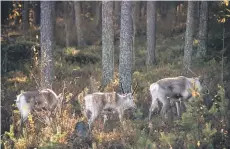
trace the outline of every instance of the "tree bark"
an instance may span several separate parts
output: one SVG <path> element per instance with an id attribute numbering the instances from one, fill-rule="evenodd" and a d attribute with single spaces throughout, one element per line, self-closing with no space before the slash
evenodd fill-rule
<path id="1" fill-rule="evenodd" d="M 202 58 L 206 56 L 207 46 L 208 30 L 208 2 L 206 1 L 201 1 L 200 10 L 200 16 L 199 29 L 198 38 L 199 40 L 197 52 L 196 56 L 199 58 Z"/>
<path id="2" fill-rule="evenodd" d="M 119 27 L 120 26 L 120 22 L 121 8 L 121 2 L 119 1 L 114 1 L 114 5 L 115 5 L 114 9 L 115 19 L 115 25 L 116 23 Z"/>
<path id="3" fill-rule="evenodd" d="M 28 1 L 24 1 L 23 4 L 22 20 L 23 23 L 21 24 L 23 25 L 22 28 L 25 33 L 28 29 L 29 27 L 29 7 L 28 9 L 29 5 L 29 2 Z"/>
<path id="4" fill-rule="evenodd" d="M 80 2 L 78 1 L 74 1 L 75 18 L 75 23 L 77 31 L 77 40 L 78 46 L 82 46 L 84 45 L 84 41 L 82 29 L 81 24 L 81 13 Z"/>
<path id="5" fill-rule="evenodd" d="M 197 33 L 198 35 L 199 29 L 199 23 L 200 19 L 199 21 L 200 17 L 200 1 L 196 1 L 194 5 L 195 5 L 194 8 L 194 26 L 193 24 L 194 30 L 194 38 L 198 38 Z"/>
<path id="6" fill-rule="evenodd" d="M 113 2 L 111 1 L 103 1 L 102 4 L 102 71 L 103 69 L 102 78 L 102 85 L 105 86 L 113 79 L 114 67 L 114 36 L 113 17 Z"/>
<path id="7" fill-rule="evenodd" d="M 52 17 L 53 2 L 51 1 L 41 1 L 41 30 L 40 28 L 41 40 L 41 80 L 40 85 L 41 83 L 41 88 L 52 88 L 53 74 L 53 59 L 52 55 L 53 45 L 53 15 Z"/>
<path id="8" fill-rule="evenodd" d="M 101 7 L 102 3 L 103 2 L 100 1 L 96 2 L 97 4 L 95 18 L 95 24 L 97 29 L 100 29 L 101 22 L 100 24 L 101 21 L 101 17 L 102 19 L 101 14 Z"/>
<path id="9" fill-rule="evenodd" d="M 136 28 L 138 29 L 139 28 L 140 14 L 140 1 L 135 1 L 135 14 Z"/>
<path id="10" fill-rule="evenodd" d="M 40 25 L 40 1 L 36 1 L 35 0 L 33 10 L 34 12 L 33 15 L 34 13 L 33 18 L 33 24 L 36 25 Z"/>
<path id="11" fill-rule="evenodd" d="M 132 17 L 132 2 L 130 1 L 122 1 L 121 4 L 121 21 L 120 40 L 120 46 L 119 65 L 119 73 L 120 87 L 122 84 L 122 87 L 125 93 L 129 93 L 131 92 L 132 80 L 132 45 L 133 43 L 132 38 L 133 34 Z"/>
<path id="12" fill-rule="evenodd" d="M 156 39 L 156 1 L 148 1 L 147 4 L 147 59 L 146 64 L 149 65 L 153 65 L 155 62 L 155 55 Z"/>
<path id="13" fill-rule="evenodd" d="M 194 21 L 194 7 L 195 2 L 191 1 L 188 1 L 187 17 L 186 26 L 185 40 L 184 53 L 184 57 L 183 61 L 185 73 L 186 71 L 186 74 L 191 65 L 192 52 L 193 48 L 193 36 L 194 30 L 193 32 L 194 27 L 193 29 Z"/>
<path id="14" fill-rule="evenodd" d="M 141 17 L 143 21 L 145 17 L 146 8 L 147 6 L 146 7 L 147 3 L 146 1 L 142 1 L 141 4 Z"/>
<path id="15" fill-rule="evenodd" d="M 133 61 L 132 59 L 133 63 L 133 68 L 135 65 L 135 39 L 137 27 L 138 19 L 137 21 L 138 18 L 136 12 L 137 14 L 136 10 L 137 12 L 137 6 L 138 6 L 136 1 L 134 1 L 133 4 L 132 14 L 133 26 L 133 42 L 132 46 L 133 56 L 132 54 Z"/>
<path id="16" fill-rule="evenodd" d="M 53 25 L 53 44 L 55 47 L 56 43 L 56 33 L 55 35 L 56 31 L 55 32 L 56 28 L 56 2 L 54 1 L 52 1 L 52 10 L 50 11 L 52 11 Z"/>
<path id="17" fill-rule="evenodd" d="M 66 47 L 69 47 L 70 45 L 69 40 L 70 36 L 69 38 L 70 35 L 69 30 L 69 8 L 70 10 L 69 6 L 69 2 L 67 1 L 63 2 L 64 4 L 64 12 L 65 20 L 64 24 L 65 28 L 65 43 Z"/>

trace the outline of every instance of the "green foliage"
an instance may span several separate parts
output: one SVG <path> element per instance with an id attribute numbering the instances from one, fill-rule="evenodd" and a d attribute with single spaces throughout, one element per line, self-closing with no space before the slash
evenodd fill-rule
<path id="1" fill-rule="evenodd" d="M 163 144 L 164 148 L 168 147 L 167 146 L 171 148 L 171 146 L 176 139 L 176 135 L 174 133 L 170 133 L 160 132 L 160 136 L 159 140 L 164 143 Z"/>
<path id="2" fill-rule="evenodd" d="M 175 144 L 174 140 L 178 139 L 180 140 L 182 139 L 187 147 L 188 148 L 193 148 L 195 149 L 202 145 L 202 146 L 206 146 L 209 148 L 213 148 L 217 145 L 215 140 L 219 138 L 217 136 L 220 132 L 220 128 L 222 128 L 222 134 L 225 129 L 226 129 L 226 125 L 228 125 L 228 123 L 224 118 L 228 112 L 229 112 L 227 108 L 228 104 L 225 98 L 224 93 L 224 89 L 220 86 L 218 84 L 218 90 L 219 88 L 217 95 L 215 96 L 216 100 L 218 100 L 219 107 L 217 108 L 216 104 L 213 104 L 213 105 L 209 111 L 203 104 L 203 100 L 199 97 L 192 97 L 196 99 L 195 100 L 189 104 L 187 105 L 187 109 L 185 113 L 182 114 L 182 116 L 181 120 L 177 120 L 175 124 L 178 124 L 177 131 L 179 131 L 178 136 L 175 136 L 175 135 L 174 131 L 170 133 L 161 133 L 161 139 L 160 137 L 161 142 L 164 142 L 163 146 L 164 145 L 168 144 L 174 146 Z M 221 136 L 221 140 L 225 140 L 227 136 L 225 135 L 226 136 Z M 225 148 L 226 146 L 228 144 L 225 144 Z"/>
<path id="3" fill-rule="evenodd" d="M 148 148 L 146 149 L 151 148 L 156 148 L 156 143 L 151 140 L 148 135 L 145 131 L 146 130 L 141 130 L 143 131 L 138 131 L 137 134 L 138 138 L 134 146 L 136 147 L 134 148 Z"/>
<path id="4" fill-rule="evenodd" d="M 138 86 L 136 96 L 138 109 L 134 114 L 138 120 L 130 121 L 131 125 L 126 125 L 124 130 L 117 126 L 113 133 L 102 133 L 99 130 L 93 140 L 103 145 L 114 142 L 123 142 L 124 146 L 128 148 L 171 148 L 180 148 L 177 146 L 195 149 L 203 145 L 210 149 L 215 148 L 217 143 L 222 142 L 229 140 L 226 131 L 229 126 L 226 117 L 228 113 L 227 106 L 227 101 L 224 97 L 225 93 L 223 87 L 218 87 L 217 95 L 214 99 L 214 104 L 210 110 L 207 110 L 200 97 L 194 97 L 195 102 L 188 105 L 187 111 L 183 114 L 181 119 L 174 122 L 168 123 L 159 115 L 155 114 L 152 118 L 153 125 L 152 130 L 148 130 L 147 122 L 144 120 L 148 114 L 150 97 L 149 92 L 149 85 L 158 80 L 166 77 L 181 76 L 181 61 L 183 57 L 183 36 L 179 36 L 171 39 L 158 39 L 157 44 L 156 51 L 158 63 L 154 66 L 146 68 L 145 65 L 146 58 L 145 37 L 137 38 L 136 55 L 136 64 L 134 68 L 133 79 L 133 86 L 138 81 Z M 56 119 L 57 121 L 50 127 L 44 126 L 46 129 L 35 130 L 36 133 L 32 132 L 26 135 L 31 137 L 29 141 L 26 137 L 17 136 L 14 130 L 18 124 L 11 125 L 10 130 L 4 134 L 9 138 L 2 141 L 3 145 L 13 141 L 16 145 L 11 148 L 18 146 L 22 148 L 30 147 L 32 140 L 36 143 L 38 148 L 65 148 L 67 144 L 71 144 L 73 142 L 66 142 L 67 138 L 73 130 L 77 118 L 72 116 L 80 113 L 80 105 L 85 94 L 81 94 L 86 88 L 90 88 L 89 73 L 96 79 L 96 82 L 100 82 L 101 76 L 101 48 L 98 46 L 89 46 L 84 49 L 80 49 L 73 47 L 64 48 L 57 47 L 54 52 L 55 68 L 55 73 L 54 90 L 58 93 L 62 92 L 63 81 L 66 81 L 66 94 L 65 92 L 66 102 L 69 101 L 66 105 L 71 107 L 64 108 L 65 116 Z M 4 78 L 3 88 L 4 86 L 4 93 L 8 93 L 8 96 L 2 95 L 6 101 L 21 90 L 28 90 L 35 89 L 35 80 L 26 73 L 23 69 L 22 72 L 13 72 L 7 73 L 8 77 Z M 206 60 L 194 60 L 194 66 L 195 71 L 198 75 L 205 76 L 209 89 L 217 91 L 215 86 L 219 82 L 220 63 L 214 59 L 208 59 Z M 4 46 L 4 51 L 9 51 L 22 53 L 26 51 L 32 52 L 31 46 L 36 44 L 32 42 L 17 41 L 21 44 L 10 44 L 8 47 Z M 115 90 L 119 80 L 115 79 L 115 81 L 110 87 L 109 91 Z M 115 59 L 116 65 L 119 55 L 119 50 L 115 50 Z M 22 64 L 26 69 L 30 68 L 31 63 Z M 19 115 L 18 111 L 13 111 L 14 117 Z M 55 128 L 62 127 L 60 134 Z M 24 82 L 20 81 L 25 76 L 27 77 Z M 178 142 L 182 140 L 184 144 L 180 145 Z M 11 61 L 14 65 L 18 65 L 18 60 L 16 63 Z M 37 139 L 36 134 L 41 138 L 41 140 Z M 73 97 L 77 92 L 79 96 Z M 43 128 L 37 126 L 36 124 L 34 128 Z M 16 81 L 11 81 L 17 76 Z M 215 94 L 215 92 L 211 90 L 211 94 Z M 101 85 L 95 84 L 96 88 Z M 221 146 L 227 148 L 226 144 Z M 68 64 L 68 60 L 73 62 Z M 38 70 L 35 74 L 39 74 Z"/>
<path id="5" fill-rule="evenodd" d="M 2 50 L 1 51 L 1 62 L 3 66 L 2 68 L 2 72 L 8 72 L 14 70 L 21 70 L 25 72 L 29 72 L 28 71 L 25 66 L 25 64 L 29 62 L 30 64 L 32 61 L 32 59 L 34 52 L 32 48 L 37 43 L 30 41 L 26 41 L 22 40 L 24 41 L 17 41 L 14 43 L 9 44 L 5 44 L 1 45 Z M 35 47 L 38 49 L 39 49 L 39 47 Z"/>
<path id="6" fill-rule="evenodd" d="M 95 47 L 90 49 L 85 49 L 85 51 L 81 49 L 82 50 L 78 50 L 74 48 L 67 48 L 64 50 L 65 60 L 69 62 L 70 63 L 76 63 L 82 65 L 88 64 L 90 63 L 94 64 L 95 63 L 100 62 L 101 58 L 100 52 L 98 48 L 99 47 Z"/>
<path id="7" fill-rule="evenodd" d="M 219 89 L 217 93 L 217 95 L 215 95 L 214 100 L 214 106 L 211 106 L 213 107 L 209 110 L 212 114 L 216 114 L 218 116 L 226 116 L 226 112 L 228 109 L 228 102 L 225 98 L 225 92 L 224 88 L 219 85 L 218 84 L 218 89 Z"/>

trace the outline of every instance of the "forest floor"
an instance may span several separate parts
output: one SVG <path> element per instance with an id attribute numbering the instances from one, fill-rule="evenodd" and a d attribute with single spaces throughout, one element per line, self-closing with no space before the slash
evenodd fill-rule
<path id="1" fill-rule="evenodd" d="M 73 47 L 66 47 L 55 46 L 54 53 L 54 75 L 53 89 L 57 94 L 65 92 L 65 100 L 70 101 L 68 104 L 63 106 L 63 112 L 60 118 L 56 118 L 56 122 L 62 121 L 61 128 L 62 133 L 57 134 L 57 130 L 52 131 L 52 127 L 43 127 L 40 131 L 34 126 L 34 132 L 29 126 L 26 138 L 20 137 L 16 135 L 18 127 L 19 116 L 14 102 L 17 96 L 21 91 L 34 90 L 38 88 L 40 76 L 39 65 L 39 47 L 36 38 L 22 37 L 16 33 L 12 34 L 11 40 L 2 40 L 1 69 L 2 73 L 1 80 L 2 85 L 1 98 L 2 123 L 1 125 L 2 135 L 5 131 L 9 131 L 14 137 L 10 136 L 17 148 L 29 147 L 52 148 L 73 148 L 79 145 L 79 140 L 74 139 L 75 124 L 80 121 L 86 121 L 81 116 L 81 100 L 84 95 L 91 92 L 98 91 L 101 79 L 101 46 L 97 45 L 87 46 L 83 48 Z M 149 94 L 149 85 L 162 78 L 171 77 L 182 75 L 183 51 L 184 36 L 181 34 L 176 36 L 168 38 L 164 38 L 158 37 L 156 44 L 156 65 L 152 66 L 146 67 L 145 63 L 146 59 L 146 41 L 145 37 L 137 37 L 135 44 L 135 62 L 133 70 L 133 87 L 138 83 L 138 87 L 135 95 L 135 99 L 138 109 L 135 114 L 136 120 L 128 119 L 125 122 L 125 127 L 121 128 L 119 123 L 111 122 L 115 125 L 111 127 L 115 130 L 108 132 L 102 131 L 101 126 L 95 124 L 95 128 L 93 132 L 93 146 L 97 146 L 97 148 L 108 148 L 108 146 L 117 146 L 117 148 L 145 148 L 149 145 L 157 147 L 169 148 L 171 144 L 170 136 L 168 141 L 164 138 L 160 140 L 158 136 L 161 131 L 168 132 L 171 130 L 176 130 L 174 123 L 163 121 L 159 115 L 155 114 L 152 119 L 154 125 L 152 129 L 156 131 L 152 133 L 148 126 L 149 124 L 146 119 L 148 115 L 148 110 L 151 100 Z M 205 61 L 194 59 L 191 72 L 185 76 L 192 77 L 202 76 L 207 84 L 212 96 L 216 95 L 218 88 L 217 83 L 226 87 L 228 83 L 223 84 L 221 76 L 221 72 L 225 77 L 229 71 L 224 67 L 219 59 L 214 57 Z M 119 43 L 117 43 L 115 49 L 115 66 L 114 81 L 104 91 L 116 91 L 118 84 Z M 173 121 L 178 119 L 173 116 Z M 167 142 L 161 144 L 158 142 Z M 139 135 L 143 137 L 136 137 Z M 133 117 L 128 115 L 127 117 Z"/>

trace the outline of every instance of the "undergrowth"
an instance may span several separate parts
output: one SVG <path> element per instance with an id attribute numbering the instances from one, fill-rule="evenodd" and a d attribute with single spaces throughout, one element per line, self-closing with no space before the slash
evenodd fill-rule
<path id="1" fill-rule="evenodd" d="M 136 63 L 133 74 L 133 88 L 138 82 L 138 87 L 134 96 L 138 109 L 134 114 L 136 118 L 135 120 L 127 119 L 123 122 L 126 124 L 122 127 L 117 118 L 110 123 L 109 131 L 104 131 L 100 116 L 94 124 L 91 138 L 92 148 L 107 148 L 111 147 L 136 149 L 145 148 L 190 148 L 228 148 L 228 131 L 229 125 L 227 119 L 229 112 L 227 108 L 228 103 L 225 97 L 225 92 L 222 86 L 217 86 L 221 81 L 219 73 L 221 66 L 220 62 L 213 59 L 208 61 L 198 61 L 192 66 L 193 73 L 188 74 L 187 77 L 198 76 L 203 76 L 210 93 L 213 97 L 213 106 L 208 110 L 204 105 L 201 96 L 193 96 L 195 100 L 183 114 L 181 119 L 174 118 L 169 121 L 165 120 L 158 114 L 154 114 L 150 124 L 146 119 L 148 113 L 148 109 L 151 101 L 149 91 L 150 84 L 162 78 L 171 77 L 182 75 L 181 69 L 182 65 L 181 61 L 183 52 L 181 46 L 177 46 L 181 41 L 180 36 L 170 40 L 158 41 L 157 54 L 159 62 L 154 66 L 146 68 L 145 63 L 145 47 L 141 44 L 136 46 Z M 87 123 L 86 118 L 82 115 L 83 103 L 83 98 L 86 94 L 98 91 L 100 90 L 101 74 L 101 47 L 97 46 L 91 46 L 84 49 L 79 49 L 75 47 L 65 48 L 57 47 L 57 51 L 54 55 L 54 67 L 55 73 L 53 85 L 53 90 L 58 93 L 64 93 L 64 103 L 61 112 L 53 116 L 51 123 L 45 123 L 32 114 L 30 116 L 27 123 L 23 129 L 22 136 L 19 132 L 19 122 L 20 116 L 19 112 L 15 106 L 11 106 L 16 96 L 22 90 L 33 90 L 37 88 L 39 80 L 39 56 L 34 53 L 32 61 L 26 62 L 25 67 L 27 71 L 22 70 L 10 71 L 2 78 L 2 96 L 1 100 L 7 109 L 12 110 L 11 122 L 9 131 L 5 133 L 1 143 L 4 148 L 14 148 L 18 149 L 31 148 L 48 148 L 52 149 L 61 148 L 76 148 L 76 146 L 84 148 L 79 139 L 69 139 L 74 136 L 76 123 L 82 121 Z M 114 74 L 114 80 L 104 88 L 105 92 L 117 91 L 119 82 L 117 63 Z M 115 61 L 118 61 L 118 52 L 115 52 Z"/>

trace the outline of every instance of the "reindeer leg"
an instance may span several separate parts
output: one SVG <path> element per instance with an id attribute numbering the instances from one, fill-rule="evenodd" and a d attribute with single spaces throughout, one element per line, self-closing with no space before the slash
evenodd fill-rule
<path id="1" fill-rule="evenodd" d="M 121 110 L 119 110 L 119 119 L 122 125 L 123 128 L 123 111 Z"/>
<path id="2" fill-rule="evenodd" d="M 88 120 L 89 130 L 91 133 L 92 129 L 92 123 L 94 122 L 95 118 L 95 116 L 93 114 L 92 117 Z"/>
<path id="3" fill-rule="evenodd" d="M 150 122 L 151 116 L 153 111 L 151 107 L 150 106 L 148 119 Z"/>
<path id="4" fill-rule="evenodd" d="M 159 109 L 158 102 L 156 98 L 152 98 L 152 103 L 149 110 L 149 121 L 150 121 L 152 114 L 153 111 L 155 111 L 155 109 Z"/>
<path id="5" fill-rule="evenodd" d="M 176 102 L 176 106 L 177 112 L 178 117 L 180 117 L 180 107 L 178 102 Z"/>
<path id="6" fill-rule="evenodd" d="M 105 124 L 108 119 L 107 115 L 105 113 L 103 116 L 103 131 L 105 128 Z"/>
<path id="7" fill-rule="evenodd" d="M 98 114 L 96 113 L 92 113 L 92 114 L 89 120 L 88 119 L 89 130 L 91 133 L 92 129 L 92 125 L 96 118 L 97 118 Z"/>
<path id="8" fill-rule="evenodd" d="M 163 106 L 161 110 L 161 115 L 164 116 L 167 112 L 170 106 L 170 104 L 169 100 L 165 97 L 159 97 L 159 100 L 162 102 Z"/>
<path id="9" fill-rule="evenodd" d="M 24 121 L 21 115 L 20 124 L 20 132 L 23 136 L 23 127 Z"/>

